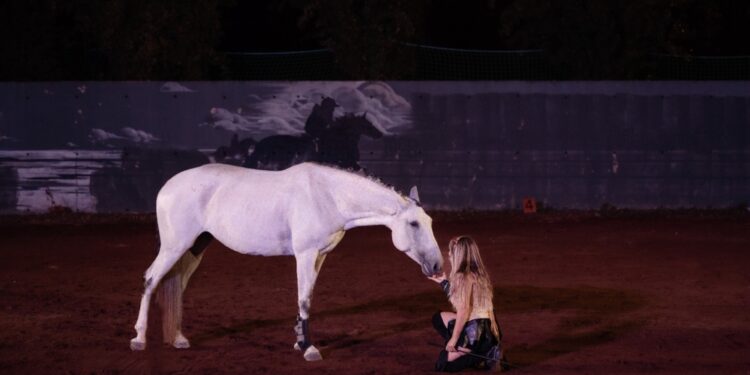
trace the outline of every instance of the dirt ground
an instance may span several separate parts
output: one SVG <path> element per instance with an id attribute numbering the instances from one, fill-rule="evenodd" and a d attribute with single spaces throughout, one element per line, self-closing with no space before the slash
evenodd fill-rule
<path id="1" fill-rule="evenodd" d="M 155 256 L 156 231 L 153 219 L 55 221 L 5 218 L 0 221 L 0 373 L 34 374 L 163 373 L 209 374 L 230 373 L 265 374 L 399 374 L 430 373 L 442 342 L 430 326 L 430 315 L 449 306 L 438 286 L 422 276 L 418 266 L 392 246 L 388 229 L 380 227 L 352 229 L 325 262 L 315 290 L 311 318 L 312 335 L 325 360 L 308 364 L 292 347 L 296 302 L 295 264 L 293 257 L 258 257 L 239 255 L 213 242 L 186 291 L 184 327 L 193 347 L 182 351 L 161 344 L 159 310 L 152 308 L 147 350 L 133 353 L 129 348 L 143 284 L 141 276 Z M 552 213 L 527 216 L 516 214 L 435 214 L 434 230 L 442 247 L 455 234 L 470 234 L 476 238 L 495 285 L 495 304 L 504 334 L 505 350 L 513 366 L 512 374 L 750 374 L 750 219 L 745 215 L 629 215 L 609 217 Z"/>

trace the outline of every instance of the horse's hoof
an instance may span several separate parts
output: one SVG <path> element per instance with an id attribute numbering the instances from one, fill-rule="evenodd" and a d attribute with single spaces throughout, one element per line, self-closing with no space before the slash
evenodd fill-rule
<path id="1" fill-rule="evenodd" d="M 186 339 L 178 339 L 174 341 L 173 346 L 174 348 L 181 349 L 186 349 L 190 348 L 190 344 L 188 340 Z"/>
<path id="2" fill-rule="evenodd" d="M 323 360 L 322 356 L 318 350 L 313 346 L 309 346 L 306 350 L 303 355 L 305 360 L 310 361 L 314 361 Z"/>
<path id="3" fill-rule="evenodd" d="M 298 343 L 295 343 L 293 347 L 295 349 L 293 350 L 300 351 L 301 351 L 301 349 Z"/>
<path id="4" fill-rule="evenodd" d="M 145 349 L 146 347 L 146 343 L 141 341 L 139 341 L 136 339 L 132 339 L 130 342 L 130 349 L 133 351 L 141 351 Z"/>
<path id="5" fill-rule="evenodd" d="M 189 341 L 182 333 L 178 331 L 175 336 L 174 340 L 172 344 L 173 347 L 179 349 L 186 349 L 190 347 L 190 345 Z"/>

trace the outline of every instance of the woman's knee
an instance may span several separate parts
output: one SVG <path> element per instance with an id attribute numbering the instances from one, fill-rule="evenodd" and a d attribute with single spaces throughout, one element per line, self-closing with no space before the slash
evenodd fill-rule
<path id="1" fill-rule="evenodd" d="M 457 351 L 459 352 L 452 352 L 448 353 L 447 360 L 449 362 L 453 362 L 466 355 L 464 352 Z"/>
<path id="2" fill-rule="evenodd" d="M 443 324 L 447 327 L 449 322 L 456 319 L 456 313 L 452 312 L 441 312 L 440 314 Z"/>

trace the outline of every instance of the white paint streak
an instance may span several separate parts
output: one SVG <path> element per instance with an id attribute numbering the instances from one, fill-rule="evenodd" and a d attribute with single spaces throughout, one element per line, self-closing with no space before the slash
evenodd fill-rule
<path id="1" fill-rule="evenodd" d="M 619 169 L 619 163 L 617 157 L 617 155 L 614 151 L 612 154 L 612 172 L 613 174 L 617 174 Z"/>
<path id="2" fill-rule="evenodd" d="M 304 125 L 314 106 L 320 103 L 324 97 L 331 97 L 341 106 L 336 108 L 334 116 L 338 117 L 346 113 L 365 113 L 374 126 L 386 134 L 397 133 L 411 126 L 411 104 L 404 98 L 399 95 L 385 82 L 295 82 L 297 83 L 269 84 L 279 92 L 263 98 L 255 94 L 248 95 L 249 103 L 243 108 L 238 108 L 234 111 L 219 107 L 211 108 L 208 122 L 199 125 L 225 129 L 233 132 L 242 131 L 257 135 L 280 134 L 300 134 L 304 132 Z"/>

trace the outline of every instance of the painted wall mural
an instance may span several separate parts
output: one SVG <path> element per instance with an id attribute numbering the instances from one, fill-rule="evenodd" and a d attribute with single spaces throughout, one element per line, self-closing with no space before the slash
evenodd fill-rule
<path id="1" fill-rule="evenodd" d="M 66 210 L 93 212 L 153 211 L 155 196 L 163 182 L 181 170 L 213 161 L 251 168 L 277 170 L 305 161 L 321 162 L 375 176 L 403 191 L 415 183 L 428 207 L 448 209 L 516 209 L 524 197 L 534 197 L 544 205 L 562 208 L 597 208 L 604 204 L 635 208 L 678 207 L 722 207 L 747 203 L 750 179 L 750 83 L 741 82 L 342 82 L 49 82 L 0 84 L 0 212 L 9 213 Z"/>

